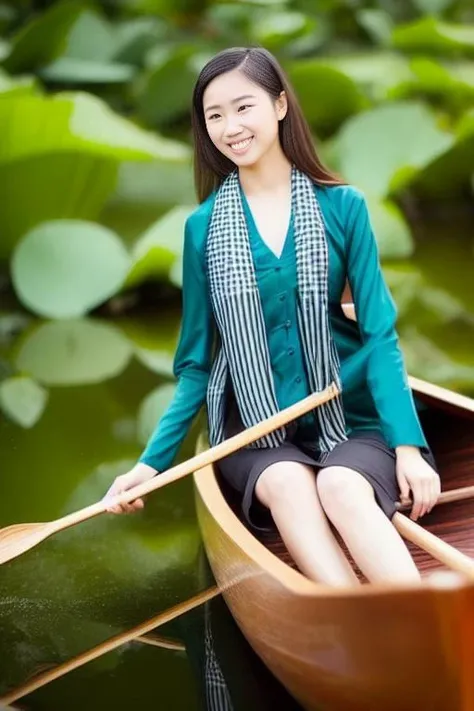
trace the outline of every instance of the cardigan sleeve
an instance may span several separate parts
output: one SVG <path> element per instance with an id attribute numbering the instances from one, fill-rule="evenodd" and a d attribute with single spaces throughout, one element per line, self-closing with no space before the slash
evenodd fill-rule
<path id="1" fill-rule="evenodd" d="M 175 355 L 173 369 L 177 384 L 173 398 L 167 410 L 160 419 L 139 460 L 162 472 L 170 467 L 197 414 L 205 401 L 208 381 L 210 374 L 214 329 L 212 311 L 208 293 L 204 259 L 193 237 L 193 231 L 188 217 L 185 228 L 183 256 L 182 319 L 178 345 Z"/>
<path id="2" fill-rule="evenodd" d="M 402 445 L 427 446 L 419 420 L 399 344 L 396 328 L 397 312 L 395 304 L 384 279 L 380 263 L 377 244 L 370 221 L 368 209 L 365 199 L 358 191 L 354 190 L 354 198 L 350 207 L 346 225 L 347 251 L 347 273 L 353 296 L 359 329 L 363 343 L 372 342 L 367 367 L 368 385 L 378 413 L 383 434 L 389 446 L 393 448 Z"/>

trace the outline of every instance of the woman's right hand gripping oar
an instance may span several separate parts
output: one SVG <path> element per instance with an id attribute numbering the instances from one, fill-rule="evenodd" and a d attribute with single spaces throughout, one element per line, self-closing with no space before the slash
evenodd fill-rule
<path id="1" fill-rule="evenodd" d="M 139 461 L 131 470 L 121 475 L 117 476 L 103 498 L 104 503 L 109 499 L 130 489 L 150 479 L 157 474 L 157 471 L 148 465 Z M 144 508 L 144 502 L 142 498 L 137 498 L 136 500 L 107 508 L 107 511 L 115 514 L 132 513 Z"/>

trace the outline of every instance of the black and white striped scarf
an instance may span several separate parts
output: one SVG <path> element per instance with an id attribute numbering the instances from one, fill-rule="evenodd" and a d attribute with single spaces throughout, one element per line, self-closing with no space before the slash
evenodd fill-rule
<path id="1" fill-rule="evenodd" d="M 274 383 L 262 309 L 252 257 L 237 171 L 233 171 L 224 181 L 217 191 L 208 233 L 206 257 L 211 301 L 220 337 L 220 344 L 211 372 L 207 394 L 210 442 L 213 447 L 224 439 L 225 397 L 227 379 L 230 375 L 242 422 L 249 427 L 278 412 Z M 328 249 L 323 220 L 312 182 L 305 174 L 293 167 L 291 182 L 299 297 L 298 324 L 311 391 L 317 393 L 333 382 L 340 387 L 338 355 L 330 331 L 328 311 Z M 346 439 L 345 421 L 340 396 L 314 410 L 318 427 L 316 447 L 324 457 L 338 443 Z M 286 428 L 280 428 L 250 445 L 258 448 L 279 446 L 286 438 Z"/>

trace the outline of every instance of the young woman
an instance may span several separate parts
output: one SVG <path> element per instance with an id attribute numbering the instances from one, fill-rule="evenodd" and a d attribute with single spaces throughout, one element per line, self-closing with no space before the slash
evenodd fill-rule
<path id="1" fill-rule="evenodd" d="M 342 383 L 342 396 L 220 462 L 221 475 L 242 495 L 242 516 L 256 530 L 276 526 L 300 570 L 312 579 L 336 585 L 354 584 L 355 577 L 331 530 L 331 521 L 369 581 L 415 582 L 420 577 L 403 541 L 391 523 L 397 499 L 413 498 L 412 518 L 416 520 L 432 508 L 440 494 L 440 482 L 417 415 L 395 330 L 396 310 L 383 278 L 364 196 L 325 169 L 316 155 L 309 129 L 288 80 L 273 56 L 262 48 L 234 48 L 219 53 L 203 68 L 194 90 L 192 111 L 195 149 L 195 176 L 200 205 L 185 223 L 182 327 L 175 359 L 176 393 L 135 468 L 116 479 L 107 495 L 117 494 L 169 468 L 196 414 L 206 400 L 211 446 L 333 382 Z M 358 323 L 346 320 L 340 302 L 347 281 L 351 287 Z M 363 365 L 356 384 L 344 383 L 344 367 L 361 353 Z M 143 500 L 109 510 L 119 513 L 141 509 Z"/>

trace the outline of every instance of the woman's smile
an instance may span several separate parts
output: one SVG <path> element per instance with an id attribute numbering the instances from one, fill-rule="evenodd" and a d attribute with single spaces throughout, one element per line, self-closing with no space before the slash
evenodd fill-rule
<path id="1" fill-rule="evenodd" d="M 241 155 L 241 154 L 245 153 L 251 144 L 253 140 L 253 136 L 245 139 L 237 142 L 229 143 L 228 145 L 234 153 Z"/>

